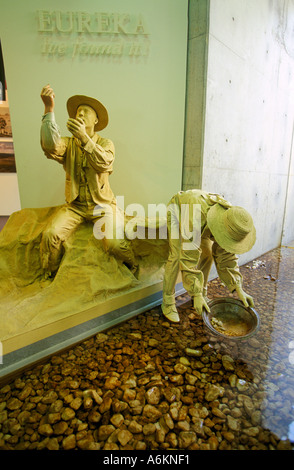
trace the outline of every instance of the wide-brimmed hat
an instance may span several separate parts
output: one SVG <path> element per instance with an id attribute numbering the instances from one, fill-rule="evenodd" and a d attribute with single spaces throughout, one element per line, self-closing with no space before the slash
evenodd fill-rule
<path id="1" fill-rule="evenodd" d="M 104 129 L 108 123 L 108 113 L 106 109 L 102 103 L 95 99 L 87 96 L 81 95 L 74 95 L 68 99 L 67 104 L 67 110 L 70 118 L 75 118 L 77 109 L 81 105 L 87 105 L 94 109 L 97 115 L 98 119 L 98 123 L 95 125 L 94 130 L 97 131 Z"/>
<path id="2" fill-rule="evenodd" d="M 251 216 L 244 208 L 237 206 L 233 206 L 229 208 L 225 208 L 219 204 L 215 204 L 208 210 L 207 217 L 207 224 L 215 240 L 222 248 L 231 253 L 240 254 L 247 252 L 252 248 L 256 240 L 256 230 Z"/>

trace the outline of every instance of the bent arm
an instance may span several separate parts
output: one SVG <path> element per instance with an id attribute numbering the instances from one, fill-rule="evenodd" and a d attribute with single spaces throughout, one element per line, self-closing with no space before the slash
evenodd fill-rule
<path id="1" fill-rule="evenodd" d="M 243 278 L 240 272 L 238 264 L 238 258 L 236 254 L 229 253 L 222 248 L 214 241 L 213 248 L 213 255 L 215 262 L 217 271 L 220 278 L 230 291 L 231 293 L 238 287 L 242 287 Z"/>
<path id="2" fill-rule="evenodd" d="M 96 144 L 90 137 L 87 142 L 84 146 L 85 154 L 89 164 L 93 167 L 95 171 L 100 172 L 107 172 L 112 173 L 113 169 L 113 165 L 115 154 L 114 146 L 111 140 L 102 138 L 98 138 L 98 142 Z"/>
<path id="3" fill-rule="evenodd" d="M 217 270 L 220 278 L 228 288 L 232 292 L 236 291 L 239 298 L 243 303 L 245 307 L 249 306 L 254 307 L 254 301 L 252 297 L 243 290 L 242 286 L 243 282 L 243 278 L 240 272 L 238 264 L 238 259 L 237 255 L 233 254 L 227 252 L 215 243 L 214 242 L 213 252 Z"/>

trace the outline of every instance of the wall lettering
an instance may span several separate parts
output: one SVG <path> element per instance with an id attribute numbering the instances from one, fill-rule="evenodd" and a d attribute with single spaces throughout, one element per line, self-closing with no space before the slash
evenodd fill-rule
<path id="1" fill-rule="evenodd" d="M 114 57 L 125 56 L 137 57 L 142 56 L 147 56 L 149 52 L 149 34 L 147 25 L 142 15 L 112 13 L 102 12 L 89 13 L 82 11 L 59 11 L 39 10 L 37 13 L 37 29 L 42 38 L 40 51 L 43 56 L 62 58 L 66 56 L 73 59 L 77 57 L 87 58 L 101 56 L 112 56 Z"/>

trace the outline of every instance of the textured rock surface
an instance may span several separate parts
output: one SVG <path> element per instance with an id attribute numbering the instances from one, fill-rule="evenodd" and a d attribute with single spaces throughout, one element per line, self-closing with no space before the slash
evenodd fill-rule
<path id="1" fill-rule="evenodd" d="M 0 235 L 0 316 L 1 322 L 0 341 L 5 339 L 64 318 L 75 313 L 79 313 L 121 293 L 139 288 L 151 282 L 161 280 L 163 276 L 163 266 L 167 258 L 168 250 L 167 240 L 161 240 L 133 239 L 132 244 L 140 268 L 138 280 L 124 264 L 104 252 L 101 241 L 94 238 L 93 233 L 93 223 L 83 223 L 73 234 L 65 244 L 65 253 L 60 267 L 54 280 L 44 281 L 40 261 L 39 250 L 42 232 L 46 226 L 46 221 L 56 213 L 57 207 L 40 209 L 24 209 L 11 215 Z"/>

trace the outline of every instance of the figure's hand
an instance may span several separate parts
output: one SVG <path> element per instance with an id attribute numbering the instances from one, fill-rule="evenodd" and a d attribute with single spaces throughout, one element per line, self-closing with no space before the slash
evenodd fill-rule
<path id="1" fill-rule="evenodd" d="M 74 137 L 78 138 L 83 144 L 86 144 L 88 140 L 88 135 L 87 135 L 84 121 L 80 118 L 75 119 L 73 118 L 69 118 L 67 122 L 67 126 L 68 130 L 72 133 Z"/>
<path id="2" fill-rule="evenodd" d="M 204 308 L 208 311 L 206 312 L 210 312 L 210 310 L 205 299 L 202 294 L 197 294 L 199 295 L 195 295 L 193 299 L 193 305 L 195 310 L 198 315 L 201 315 L 202 313 L 203 308 Z"/>
<path id="3" fill-rule="evenodd" d="M 254 307 L 254 302 L 253 298 L 249 295 L 240 287 L 236 287 L 236 291 L 240 300 L 242 301 L 245 307 L 251 306 L 249 307 Z"/>
<path id="4" fill-rule="evenodd" d="M 41 98 L 45 106 L 45 114 L 49 112 L 53 112 L 54 110 L 55 103 L 54 98 L 55 100 L 55 95 L 53 90 L 50 86 L 49 84 L 44 87 L 43 88 L 41 92 Z"/>

